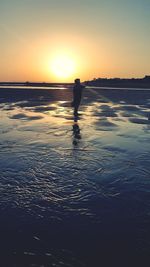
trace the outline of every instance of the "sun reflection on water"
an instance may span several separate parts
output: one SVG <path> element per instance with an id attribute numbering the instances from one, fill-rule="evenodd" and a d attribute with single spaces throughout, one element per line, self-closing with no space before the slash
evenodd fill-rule
<path id="1" fill-rule="evenodd" d="M 10 236 L 14 236 L 14 228 L 18 229 L 18 221 L 21 228 L 15 232 L 15 237 L 18 243 L 16 250 L 24 255 L 36 253 L 38 262 L 42 250 L 42 258 L 51 251 L 52 244 L 59 244 L 69 236 L 68 243 L 76 237 L 83 242 L 80 247 L 77 241 L 77 249 L 83 250 L 82 245 L 86 247 L 87 233 L 86 228 L 90 232 L 89 245 L 93 234 L 93 228 L 95 232 L 94 243 L 103 245 L 104 240 L 103 233 L 108 234 L 108 220 L 110 225 L 109 230 L 115 241 L 120 239 L 120 232 L 116 235 L 116 229 L 120 228 L 120 217 L 122 221 L 121 226 L 125 230 L 127 220 L 129 226 L 131 221 L 138 221 L 140 207 L 140 226 L 137 230 L 137 238 L 141 234 L 147 235 L 145 228 L 145 222 L 143 223 L 141 218 L 146 218 L 149 210 L 148 194 L 149 186 L 149 170 L 150 162 L 149 157 L 150 125 L 147 115 L 149 108 L 147 102 L 148 96 L 144 100 L 145 106 L 135 105 L 125 101 L 121 103 L 115 100 L 103 98 L 100 92 L 93 96 L 91 92 L 85 91 L 85 96 L 79 110 L 79 116 L 73 117 L 70 94 L 62 93 L 61 97 L 59 92 L 48 92 L 45 96 L 33 94 L 28 100 L 16 98 L 13 102 L 9 99 L 1 100 L 0 143 L 0 207 L 2 211 L 1 215 L 6 220 L 1 220 L 3 229 L 7 220 L 3 240 L 7 240 L 9 246 Z M 13 227 L 8 229 L 8 219 L 13 220 Z M 130 232 L 125 231 L 125 237 L 121 237 L 130 240 Z M 27 244 L 27 248 L 20 247 L 20 232 L 22 243 Z M 144 244 L 142 239 L 139 248 L 139 252 Z M 80 237 L 79 228 L 84 234 Z M 135 223 L 132 230 L 135 234 Z M 92 242 L 91 250 L 95 251 Z M 12 243 L 12 251 L 14 251 L 14 243 Z M 135 240 L 135 246 L 137 246 L 137 240 Z M 114 231 L 114 220 L 115 222 L 115 234 Z M 47 245 L 43 247 L 44 241 Z M 29 242 L 25 243 L 29 237 Z"/>

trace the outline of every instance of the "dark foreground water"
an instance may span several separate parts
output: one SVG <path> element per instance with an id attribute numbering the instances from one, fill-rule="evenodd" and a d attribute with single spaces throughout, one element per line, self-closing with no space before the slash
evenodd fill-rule
<path id="1" fill-rule="evenodd" d="M 150 111 L 150 91 L 122 90 L 114 90 L 86 89 L 78 120 L 74 120 L 70 106 L 71 96 L 71 90 L 13 90 L 15 89 L 0 89 L 0 106 L 1 110 L 0 131 L 0 267 L 83 267 L 116 266 L 150 266 L 150 122 L 148 118 Z"/>

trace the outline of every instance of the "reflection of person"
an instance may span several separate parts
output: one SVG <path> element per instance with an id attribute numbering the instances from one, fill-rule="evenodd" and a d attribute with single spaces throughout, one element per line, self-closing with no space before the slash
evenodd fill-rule
<path id="1" fill-rule="evenodd" d="M 82 93 L 84 86 L 80 83 L 80 79 L 75 79 L 75 84 L 73 90 L 73 100 L 72 105 L 74 108 L 74 115 L 77 116 L 78 114 L 78 109 L 81 101 Z"/>
<path id="2" fill-rule="evenodd" d="M 75 123 L 73 125 L 73 145 L 76 145 L 74 146 L 78 145 L 78 143 L 81 138 L 80 129 L 78 124 L 75 120 Z"/>

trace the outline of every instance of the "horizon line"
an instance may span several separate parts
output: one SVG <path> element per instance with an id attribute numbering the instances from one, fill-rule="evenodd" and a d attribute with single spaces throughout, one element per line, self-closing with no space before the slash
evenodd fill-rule
<path id="1" fill-rule="evenodd" d="M 0 81 L 0 83 L 23 83 L 21 84 L 30 83 L 28 84 L 32 83 L 36 83 L 39 84 L 37 83 L 43 84 L 41 83 L 46 84 L 70 84 L 74 83 L 74 81 L 70 82 L 58 82 L 54 81 L 56 82 L 46 81 L 31 81 L 27 80 L 25 81 Z M 147 77 L 150 77 L 150 75 L 146 75 L 142 77 L 129 77 L 131 78 L 123 77 L 110 77 L 112 78 L 108 77 L 110 78 L 106 77 L 100 77 L 94 78 L 90 80 L 86 80 L 82 82 L 89 82 L 99 79 L 105 79 L 109 80 L 113 79 L 126 80 L 139 79 L 139 80 L 143 79 Z"/>

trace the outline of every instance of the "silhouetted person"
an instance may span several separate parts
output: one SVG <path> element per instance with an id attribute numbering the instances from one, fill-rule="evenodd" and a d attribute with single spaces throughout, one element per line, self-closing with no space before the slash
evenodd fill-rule
<path id="1" fill-rule="evenodd" d="M 84 86 L 80 83 L 80 79 L 75 79 L 75 84 L 73 88 L 73 100 L 72 105 L 74 108 L 74 116 L 77 116 L 78 114 L 78 109 L 81 101 L 82 93 Z"/>

